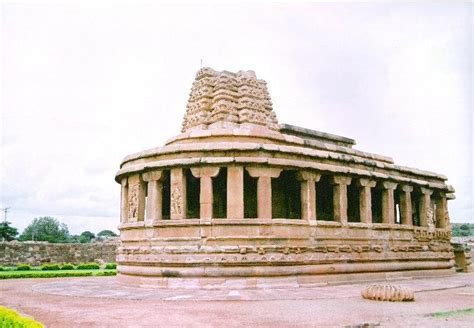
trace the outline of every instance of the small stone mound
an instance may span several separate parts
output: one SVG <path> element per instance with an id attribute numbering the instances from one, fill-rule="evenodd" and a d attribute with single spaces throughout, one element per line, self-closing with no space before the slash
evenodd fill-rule
<path id="1" fill-rule="evenodd" d="M 373 285 L 367 286 L 362 290 L 361 294 L 363 298 L 372 300 L 381 301 L 401 302 L 402 301 L 414 301 L 414 292 L 406 287 L 402 287 L 398 285 L 385 285 L 375 284 Z"/>

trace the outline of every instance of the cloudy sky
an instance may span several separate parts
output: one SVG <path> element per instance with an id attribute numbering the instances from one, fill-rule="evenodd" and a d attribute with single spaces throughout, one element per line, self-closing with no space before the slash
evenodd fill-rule
<path id="1" fill-rule="evenodd" d="M 89 230 L 116 229 L 119 221 L 120 186 L 113 181 L 121 160 L 127 154 L 162 145 L 166 139 L 178 134 L 193 79 L 201 64 L 220 70 L 255 70 L 258 77 L 267 81 L 279 121 L 354 138 L 358 149 L 391 156 L 399 164 L 444 173 L 456 190 L 457 200 L 450 202 L 451 219 L 455 222 L 473 222 L 472 139 L 472 5 L 468 3 L 409 4 L 383 3 L 372 4 L 342 3 L 285 4 L 173 5 L 89 3 L 85 5 L 10 3 L 2 6 L 2 67 L 0 207 L 12 207 L 7 218 L 21 230 L 35 217 L 50 215 L 67 224 L 73 233 Z"/>

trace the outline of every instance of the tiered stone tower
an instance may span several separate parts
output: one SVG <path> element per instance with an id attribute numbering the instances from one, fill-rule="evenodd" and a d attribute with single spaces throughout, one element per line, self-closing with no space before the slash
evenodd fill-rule
<path id="1" fill-rule="evenodd" d="M 197 72 L 195 81 L 193 84 L 183 123 L 182 133 L 192 129 L 211 129 L 215 127 L 239 127 L 240 125 L 251 124 L 261 125 L 274 130 L 278 130 L 278 122 L 272 108 L 272 104 L 265 81 L 257 79 L 254 71 L 240 71 L 236 73 L 225 71 L 219 72 L 209 68 L 202 68 Z"/>
<path id="2" fill-rule="evenodd" d="M 118 252 L 118 280 L 125 283 L 161 287 L 249 288 L 279 286 L 297 286 L 331 282 L 450 274 L 454 272 L 453 250 L 450 243 L 451 231 L 446 200 L 454 198 L 454 189 L 446 183 L 447 178 L 439 174 L 396 165 L 391 158 L 354 149 L 355 140 L 286 124 L 278 124 L 265 82 L 249 71 L 234 73 L 203 68 L 196 75 L 183 122 L 182 133 L 171 139 L 163 146 L 128 156 L 124 159 L 116 176 L 122 188 L 120 232 L 122 244 Z"/>

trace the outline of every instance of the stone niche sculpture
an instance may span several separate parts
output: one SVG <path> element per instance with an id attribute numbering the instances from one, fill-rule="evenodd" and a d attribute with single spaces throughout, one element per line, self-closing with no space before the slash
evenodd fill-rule
<path id="1" fill-rule="evenodd" d="M 229 286 L 233 288 L 310 285 L 315 283 L 377 279 L 411 276 L 446 275 L 454 272 L 453 250 L 450 244 L 451 231 L 449 225 L 447 200 L 454 198 L 454 189 L 446 183 L 447 178 L 439 174 L 396 165 L 391 158 L 354 149 L 355 140 L 286 124 L 278 123 L 265 81 L 257 79 L 253 71 L 226 72 L 203 68 L 198 71 L 192 87 L 180 134 L 171 139 L 163 146 L 125 157 L 115 178 L 121 185 L 121 220 L 119 228 L 122 243 L 117 256 L 119 281 L 129 284 L 162 287 L 198 287 L 209 288 Z"/>

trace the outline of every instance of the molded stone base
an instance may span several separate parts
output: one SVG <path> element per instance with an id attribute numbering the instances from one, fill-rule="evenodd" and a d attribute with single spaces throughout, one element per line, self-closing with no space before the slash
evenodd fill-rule
<path id="1" fill-rule="evenodd" d="M 217 277 L 193 278 L 158 277 L 148 276 L 136 276 L 121 274 L 117 274 L 117 282 L 129 286 L 149 288 L 193 289 L 217 289 L 222 288 L 226 289 L 269 288 L 289 288 L 310 287 L 341 284 L 380 281 L 387 281 L 405 279 L 449 276 L 455 274 L 455 268 L 448 269 L 426 270 L 417 270 L 390 272 L 375 272 L 315 275 L 305 275 L 281 277 L 248 277 L 244 278 L 232 277 L 221 278 Z"/>

